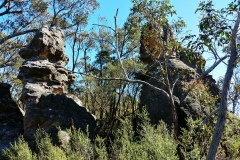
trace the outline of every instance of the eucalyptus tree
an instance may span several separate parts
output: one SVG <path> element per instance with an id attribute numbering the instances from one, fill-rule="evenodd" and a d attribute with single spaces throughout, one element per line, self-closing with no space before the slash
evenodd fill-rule
<path id="1" fill-rule="evenodd" d="M 198 39 L 199 48 L 200 47 L 207 49 L 212 53 L 216 60 L 220 59 L 220 54 L 217 50 L 215 46 L 224 47 L 224 45 L 229 45 L 228 55 L 229 59 L 227 63 L 227 70 L 224 79 L 221 95 L 221 100 L 219 108 L 218 118 L 212 140 L 209 152 L 206 160 L 214 160 L 216 156 L 217 150 L 223 133 L 226 120 L 227 110 L 227 101 L 229 89 L 235 66 L 238 55 L 238 43 L 237 39 L 238 35 L 240 19 L 240 1 L 235 0 L 230 3 L 226 7 L 219 10 L 215 9 L 212 0 L 208 1 L 203 1 L 199 3 L 199 6 L 196 11 L 201 13 L 202 15 L 199 26 L 200 31 L 200 35 Z"/>
<path id="2" fill-rule="evenodd" d="M 26 1 L 8 0 L 3 0 L 0 4 L 0 49 L 0 81 L 7 82 L 13 85 L 13 89 L 16 96 L 20 90 L 18 86 L 22 83 L 16 78 L 18 67 L 22 64 L 22 59 L 18 55 L 19 49 L 25 45 L 28 38 L 30 36 L 37 30 L 36 26 L 40 26 L 40 22 L 43 22 L 47 15 L 47 3 L 41 0 L 35 1 L 30 0 Z"/>
<path id="3" fill-rule="evenodd" d="M 26 41 L 31 38 L 32 34 L 28 33 L 36 32 L 40 27 L 44 26 L 55 27 L 59 27 L 65 31 L 67 37 L 79 31 L 75 28 L 86 27 L 88 18 L 99 5 L 95 0 L 51 0 L 47 1 L 43 0 L 30 0 L 24 1 L 8 0 L 4 0 L 0 5 L 0 15 L 1 19 L 0 24 L 0 41 L 1 47 L 3 46 L 7 49 L 3 51 L 2 50 L 1 55 L 7 52 L 8 48 L 20 48 L 24 45 L 26 45 Z M 5 58 L 6 63 L 0 65 L 2 67 L 3 67 L 10 63 L 11 60 L 17 57 L 15 56 L 11 56 L 10 55 L 11 59 L 7 59 Z M 6 43 L 10 38 L 16 45 Z"/>
<path id="4" fill-rule="evenodd" d="M 1 72 L 0 76 L 2 81 L 8 82 L 14 85 L 20 85 L 16 78 L 18 68 L 22 62 L 22 59 L 18 55 L 19 50 L 28 43 L 28 40 L 30 40 L 38 29 L 44 26 L 53 27 L 58 27 L 64 30 L 67 41 L 71 43 L 71 42 L 76 41 L 77 36 L 75 39 L 73 35 L 83 37 L 79 32 L 83 32 L 83 28 L 85 28 L 87 24 L 89 16 L 93 13 L 93 11 L 99 7 L 99 5 L 96 0 L 29 0 L 3 0 L 0 4 L 0 49 L 0 68 Z M 72 66 L 74 66 L 77 56 L 75 56 L 76 46 L 72 48 L 73 59 L 74 59 Z"/>

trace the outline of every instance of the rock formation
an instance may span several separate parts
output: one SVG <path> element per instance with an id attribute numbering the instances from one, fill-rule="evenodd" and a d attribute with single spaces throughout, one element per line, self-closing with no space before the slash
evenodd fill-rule
<path id="1" fill-rule="evenodd" d="M 91 137 L 92 135 L 93 137 L 96 124 L 95 117 L 84 107 L 82 105 L 81 101 L 76 97 L 72 95 L 68 95 L 66 89 L 66 84 L 70 84 L 74 82 L 75 78 L 73 74 L 68 70 L 64 68 L 68 62 L 68 58 L 65 54 L 64 34 L 62 30 L 54 28 L 49 29 L 45 27 L 38 31 L 27 47 L 20 50 L 19 54 L 25 60 L 20 68 L 18 78 L 22 80 L 23 86 L 22 94 L 20 99 L 24 105 L 26 111 L 24 119 L 24 138 L 28 141 L 33 141 L 35 132 L 39 127 L 44 129 L 53 136 L 56 135 L 57 127 L 59 127 L 63 130 L 72 126 L 76 128 L 81 128 L 84 132 L 87 127 Z"/>
<path id="2" fill-rule="evenodd" d="M 13 144 L 17 139 L 19 135 L 23 134 L 23 115 L 21 111 L 17 105 L 12 99 L 10 93 L 10 91 L 11 85 L 4 83 L 0 83 L 0 129 L 0 152 L 4 149 L 8 148 L 10 145 L 11 142 Z M 1 156 L 0 154 L 0 158 L 1 160 Z"/>
<path id="3" fill-rule="evenodd" d="M 145 63 L 148 63 L 152 61 L 152 58 L 157 58 L 163 56 L 164 51 L 163 50 L 164 42 L 170 40 L 174 40 L 174 36 L 172 30 L 168 24 L 161 26 L 163 27 L 158 26 L 157 28 L 157 24 L 154 24 L 148 23 L 144 25 L 142 29 L 140 41 L 141 46 L 140 47 L 140 60 Z M 169 50 L 168 53 L 170 55 L 174 53 L 174 48 L 173 50 Z"/>
<path id="4" fill-rule="evenodd" d="M 209 108 L 200 105 L 188 94 L 186 94 L 190 83 L 196 80 L 203 71 L 205 63 L 204 59 L 199 54 L 195 53 L 193 61 L 189 61 L 185 53 L 180 53 L 178 57 L 166 56 L 166 63 L 168 68 L 168 72 L 170 84 L 173 84 L 176 79 L 178 78 L 173 91 L 174 99 L 177 110 L 179 127 L 186 127 L 186 118 L 195 118 L 203 116 L 209 113 Z M 140 100 L 140 108 L 145 106 L 148 112 L 150 117 L 151 123 L 156 124 L 161 120 L 165 121 L 170 127 L 172 123 L 172 119 L 171 106 L 168 100 L 163 96 L 156 91 L 151 89 L 147 86 L 143 86 L 141 91 Z M 159 66 L 165 61 L 161 56 L 158 60 L 150 62 L 148 66 L 148 73 L 149 77 L 138 75 L 138 78 L 146 81 L 151 84 L 160 88 L 166 90 L 166 85 L 161 80 L 163 76 L 159 70 Z M 209 87 L 211 94 L 215 96 L 221 94 L 216 84 L 216 82 L 211 75 L 208 75 L 203 78 L 204 83 Z M 199 64 L 199 61 L 202 61 L 202 65 Z"/>

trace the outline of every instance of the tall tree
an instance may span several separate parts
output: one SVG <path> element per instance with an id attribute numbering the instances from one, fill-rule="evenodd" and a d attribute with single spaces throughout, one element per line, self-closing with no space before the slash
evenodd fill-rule
<path id="1" fill-rule="evenodd" d="M 0 4 L 0 19 L 1 17 L 0 26 L 0 68 L 1 72 L 0 76 L 2 81 L 6 81 L 14 85 L 16 81 L 17 70 L 22 61 L 22 60 L 18 55 L 19 50 L 28 43 L 28 40 L 30 40 L 38 29 L 44 26 L 52 27 L 53 26 L 62 28 L 65 32 L 66 37 L 69 42 L 76 40 L 76 38 L 67 38 L 74 35 L 79 36 L 80 32 L 84 32 L 82 28 L 86 27 L 88 18 L 99 5 L 96 0 L 49 0 L 50 1 L 42 0 L 29 0 L 25 1 L 11 0 L 3 0 Z M 74 45 L 73 50 L 76 51 L 76 47 Z M 79 57 L 74 55 L 74 59 Z M 76 30 L 77 34 L 74 34 Z M 74 62 L 72 65 L 74 66 Z"/>
<path id="2" fill-rule="evenodd" d="M 0 24 L 0 45 L 4 43 L 10 39 L 16 43 L 18 48 L 26 44 L 26 40 L 27 40 L 31 37 L 26 36 L 26 34 L 31 33 L 37 31 L 39 27 L 46 25 L 50 27 L 54 26 L 62 28 L 66 33 L 66 37 L 73 34 L 77 30 L 75 28 L 86 27 L 88 18 L 91 13 L 99 6 L 96 0 L 68 0 L 67 2 L 62 0 L 52 0 L 48 1 L 40 0 L 19 1 L 11 0 L 4 0 L 0 6 L 0 10 L 3 12 L 0 12 L 1 21 Z M 11 59 L 4 60 L 10 62 L 12 60 L 18 56 L 11 56 Z M 0 64 L 1 67 L 6 66 L 7 63 L 3 64 Z M 15 46 L 11 45 L 11 49 Z M 5 47 L 8 44 L 4 44 Z M 0 53 L 4 55 L 4 52 Z"/>
<path id="3" fill-rule="evenodd" d="M 226 120 L 227 108 L 227 100 L 232 76 L 238 54 L 237 41 L 237 36 L 239 28 L 240 18 L 240 1 L 233 0 L 235 1 L 229 3 L 227 7 L 220 10 L 214 9 L 213 1 L 206 1 L 200 2 L 199 6 L 196 10 L 201 12 L 203 16 L 200 22 L 199 26 L 200 30 L 200 34 L 199 41 L 202 41 L 202 43 L 214 56 L 217 60 L 220 57 L 219 54 L 214 46 L 222 47 L 225 45 L 230 45 L 228 53 L 230 57 L 227 64 L 227 70 L 224 79 L 221 96 L 221 100 L 219 110 L 218 118 L 212 140 L 209 152 L 206 160 L 214 160 L 216 156 L 217 151 L 223 132 Z"/>

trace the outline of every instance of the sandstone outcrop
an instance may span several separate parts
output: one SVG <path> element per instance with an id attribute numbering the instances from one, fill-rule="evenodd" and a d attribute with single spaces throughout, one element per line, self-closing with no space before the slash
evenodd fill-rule
<path id="1" fill-rule="evenodd" d="M 186 118 L 195 118 L 204 116 L 210 112 L 209 108 L 200 105 L 187 93 L 189 84 L 194 80 L 196 80 L 203 71 L 205 63 L 204 59 L 199 55 L 196 54 L 193 60 L 190 62 L 185 53 L 181 53 L 178 57 L 166 56 L 166 63 L 168 68 L 168 72 L 170 84 L 173 84 L 178 77 L 173 92 L 175 104 L 177 106 L 177 110 L 179 127 L 186 127 Z M 172 119 L 171 106 L 168 99 L 157 92 L 158 91 L 153 90 L 146 86 L 143 86 L 141 91 L 140 100 L 140 108 L 145 106 L 148 112 L 150 117 L 151 123 L 156 124 L 161 120 L 165 122 L 170 126 L 173 124 Z M 144 80 L 153 85 L 165 90 L 167 90 L 164 81 L 160 81 L 163 79 L 163 76 L 159 70 L 159 65 L 161 65 L 164 60 L 162 56 L 156 61 L 152 61 L 148 66 L 148 73 L 149 77 L 143 76 L 137 76 L 141 79 Z M 211 75 L 208 75 L 203 78 L 204 83 L 209 87 L 211 94 L 215 96 L 220 94 L 220 91 Z M 199 65 L 198 61 L 202 61 L 202 65 Z"/>
<path id="2" fill-rule="evenodd" d="M 23 134 L 23 115 L 21 111 L 15 102 L 12 100 L 10 92 L 11 85 L 4 83 L 0 83 L 0 130 L 0 152 L 4 149 L 10 147 L 10 143 L 12 143 L 13 144 L 17 139 L 19 135 Z M 0 154 L 0 158 L 1 160 L 1 156 Z"/>
<path id="3" fill-rule="evenodd" d="M 20 99 L 24 105 L 26 111 L 24 119 L 24 138 L 28 141 L 33 141 L 35 132 L 39 128 L 45 129 L 47 133 L 50 133 L 53 137 L 58 130 L 57 127 L 59 127 L 63 130 L 72 126 L 82 129 L 84 132 L 87 127 L 91 137 L 92 135 L 93 137 L 96 124 L 95 117 L 84 107 L 82 105 L 81 101 L 76 97 L 72 95 L 68 95 L 66 89 L 66 84 L 70 84 L 74 82 L 75 76 L 68 70 L 64 68 L 68 62 L 68 58 L 65 52 L 64 34 L 62 30 L 54 28 L 49 29 L 45 27 L 38 31 L 28 46 L 19 51 L 20 56 L 25 60 L 20 68 L 18 78 L 22 80 L 23 86 L 22 94 Z"/>

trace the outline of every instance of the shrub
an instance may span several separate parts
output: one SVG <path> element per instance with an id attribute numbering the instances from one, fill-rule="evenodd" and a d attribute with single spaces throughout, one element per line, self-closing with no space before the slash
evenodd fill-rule
<path id="1" fill-rule="evenodd" d="M 15 142 L 12 146 L 11 144 L 11 148 L 9 149 L 4 150 L 2 153 L 3 158 L 9 160 L 34 160 L 36 159 L 36 155 L 32 153 L 32 152 L 29 148 L 27 142 L 24 141 L 23 136 L 21 136 L 18 138 L 18 142 Z"/>
<path id="2" fill-rule="evenodd" d="M 177 144 L 173 138 L 169 133 L 165 124 L 162 122 L 157 126 L 153 126 L 149 123 L 149 119 L 147 119 L 146 114 L 140 118 L 141 120 L 141 124 L 137 133 L 133 130 L 133 126 L 130 119 L 121 120 L 120 127 L 116 129 L 114 135 L 114 139 L 109 147 L 107 153 L 106 143 L 104 139 L 98 137 L 93 141 L 90 140 L 87 135 L 80 130 L 78 130 L 74 127 L 68 130 L 64 134 L 60 131 L 58 136 L 60 136 L 63 145 L 60 147 L 53 145 L 50 136 L 42 129 L 37 130 L 35 137 L 36 137 L 36 149 L 37 153 L 33 154 L 31 150 L 28 147 L 27 143 L 20 136 L 18 143 L 15 143 L 11 148 L 4 151 L 3 154 L 7 159 L 12 160 L 82 160 L 90 160 L 94 159 L 101 160 L 113 159 L 120 160 L 126 160 L 130 159 L 139 160 L 143 160 L 147 159 L 152 160 L 157 160 L 161 159 L 174 160 L 178 159 L 176 152 Z"/>
<path id="3" fill-rule="evenodd" d="M 173 136 L 170 135 L 165 124 L 162 122 L 157 126 L 152 126 L 149 121 L 146 117 L 141 117 L 142 120 L 144 120 L 140 128 L 142 128 L 141 129 L 138 134 L 139 134 L 139 138 L 135 137 L 134 131 L 131 129 L 133 128 L 130 121 L 127 119 L 123 121 L 122 122 L 122 126 L 118 130 L 116 138 L 112 146 L 113 146 L 113 152 L 112 156 L 114 156 L 113 159 L 125 160 L 126 159 L 147 160 L 145 159 L 154 160 L 164 159 L 173 160 L 178 159 L 178 155 L 177 157 L 176 152 L 177 143 L 174 141 Z"/>
<path id="4" fill-rule="evenodd" d="M 228 152 L 229 156 L 233 159 L 240 160 L 240 127 L 240 119 L 233 114 L 228 114 L 227 124 L 226 124 L 223 138 L 222 142 Z"/>
<path id="5" fill-rule="evenodd" d="M 66 132 L 68 132 L 70 137 L 70 142 L 69 140 L 68 146 L 66 150 L 66 152 L 68 159 L 89 160 L 94 159 L 94 156 L 93 145 L 90 140 L 85 133 L 83 133 L 79 128 L 77 131 L 77 129 L 73 127 Z"/>
<path id="6" fill-rule="evenodd" d="M 42 129 L 38 129 L 35 136 L 36 138 L 37 154 L 37 158 L 41 160 L 67 160 L 67 158 L 63 150 L 62 150 L 57 146 L 55 146 L 52 144 L 50 136 Z"/>

